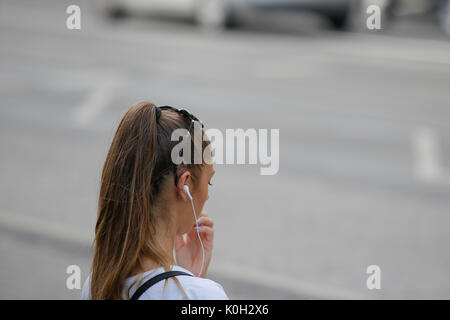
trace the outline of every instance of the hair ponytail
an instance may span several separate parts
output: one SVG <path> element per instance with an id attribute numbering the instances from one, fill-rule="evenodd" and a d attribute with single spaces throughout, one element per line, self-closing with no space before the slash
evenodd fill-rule
<path id="1" fill-rule="evenodd" d="M 98 217 L 95 230 L 95 245 L 91 283 L 91 299 L 121 299 L 122 285 L 127 276 L 135 269 L 140 266 L 140 258 L 144 255 L 148 255 L 153 260 L 167 269 L 169 262 L 167 255 L 154 237 L 154 215 L 151 214 L 152 210 L 151 178 L 155 167 L 157 154 L 157 133 L 156 106 L 147 102 L 141 102 L 132 106 L 127 112 L 120 123 L 109 150 L 102 172 L 100 192 L 98 207 Z"/>

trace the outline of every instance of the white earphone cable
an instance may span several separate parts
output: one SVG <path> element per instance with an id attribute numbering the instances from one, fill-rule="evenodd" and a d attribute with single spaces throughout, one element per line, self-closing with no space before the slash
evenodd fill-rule
<path id="1" fill-rule="evenodd" d="M 204 248 L 199 232 L 199 228 L 197 220 L 197 217 L 193 202 L 192 198 L 190 198 L 191 203 L 194 214 L 195 221 L 197 229 L 196 227 L 196 229 L 199 241 L 200 241 L 202 252 L 202 263 L 200 271 L 198 277 L 200 277 L 202 273 L 204 267 L 205 257 L 205 253 Z"/>

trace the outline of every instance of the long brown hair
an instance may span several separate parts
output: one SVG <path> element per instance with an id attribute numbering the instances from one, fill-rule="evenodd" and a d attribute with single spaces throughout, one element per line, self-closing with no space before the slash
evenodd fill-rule
<path id="1" fill-rule="evenodd" d="M 144 101 L 132 105 L 122 119 L 115 134 L 103 167 L 98 206 L 98 215 L 95 230 L 94 253 L 91 278 L 91 299 L 122 299 L 122 289 L 125 279 L 132 275 L 133 271 L 141 268 L 143 257 L 149 258 L 166 270 L 170 269 L 171 256 L 164 250 L 155 235 L 155 228 L 157 219 L 169 219 L 157 210 L 152 210 L 165 180 L 174 179 L 177 171 L 171 170 L 174 166 L 171 157 L 171 151 L 177 141 L 171 141 L 171 133 L 178 128 L 188 128 L 190 121 L 182 115 L 167 109 L 156 120 L 156 105 Z M 201 164 L 184 166 L 192 172 L 193 179 Z M 202 145 L 202 151 L 207 146 L 209 141 L 205 141 Z"/>

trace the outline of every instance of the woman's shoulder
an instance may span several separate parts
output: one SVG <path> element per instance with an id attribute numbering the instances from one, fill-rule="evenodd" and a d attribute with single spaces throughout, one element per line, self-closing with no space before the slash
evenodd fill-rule
<path id="1" fill-rule="evenodd" d="M 90 281 L 91 275 L 90 273 L 88 277 L 85 281 L 82 288 L 81 299 L 84 300 L 90 300 Z"/>
<path id="2" fill-rule="evenodd" d="M 176 265 L 172 270 L 184 271 L 190 275 L 182 275 L 176 276 L 190 300 L 228 300 L 229 298 L 220 284 L 212 280 L 205 278 L 196 277 L 189 271 Z M 83 286 L 81 299 L 86 300 L 90 300 L 90 281 L 91 275 L 89 275 Z M 181 293 L 175 283 L 171 283 L 168 298 L 182 299 Z M 141 299 L 154 299 L 151 288 L 142 295 Z M 154 289 L 163 285 L 164 280 L 159 283 L 155 284 Z M 129 282 L 134 279 L 130 278 L 126 280 Z M 154 275 L 153 271 L 151 275 Z"/>
<path id="3" fill-rule="evenodd" d="M 218 283 L 212 280 L 206 278 L 202 278 L 190 276 L 180 276 L 178 277 L 186 293 L 190 299 L 195 300 L 227 300 L 229 299 L 224 290 L 222 286 Z"/>

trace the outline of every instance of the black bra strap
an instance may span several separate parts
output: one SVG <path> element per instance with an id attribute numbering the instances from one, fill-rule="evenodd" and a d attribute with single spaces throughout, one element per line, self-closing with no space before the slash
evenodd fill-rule
<path id="1" fill-rule="evenodd" d="M 130 300 L 138 300 L 141 295 L 149 288 L 156 283 L 167 278 L 174 277 L 172 276 L 185 275 L 192 276 L 191 274 L 181 271 L 169 271 L 157 275 L 151 278 L 142 284 L 136 291 L 132 296 Z"/>

